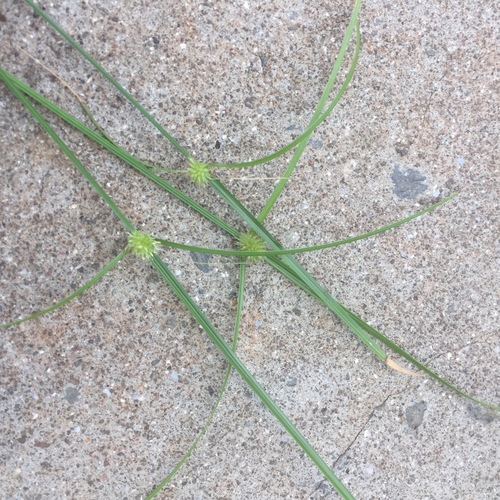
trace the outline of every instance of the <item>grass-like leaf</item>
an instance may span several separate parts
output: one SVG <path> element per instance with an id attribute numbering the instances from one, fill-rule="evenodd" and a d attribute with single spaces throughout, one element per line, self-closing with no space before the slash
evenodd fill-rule
<path id="1" fill-rule="evenodd" d="M 124 249 L 97 274 L 83 286 L 65 298 L 53 305 L 47 308 L 30 315 L 21 319 L 16 320 L 0 325 L 0 328 L 5 328 L 23 323 L 23 322 L 31 320 L 51 312 L 63 306 L 75 298 L 82 294 L 88 289 L 96 283 L 122 260 L 128 252 L 128 249 Z"/>
<path id="2" fill-rule="evenodd" d="M 316 251 L 340 246 L 372 237 L 400 226 L 433 210 L 456 197 L 458 193 L 453 194 L 426 208 L 407 217 L 372 231 L 352 237 L 332 242 L 312 246 L 278 250 L 252 251 L 242 251 L 207 248 L 182 244 L 167 240 L 156 238 L 156 241 L 165 246 L 194 252 L 218 255 L 248 257 L 264 257 L 286 255 Z"/>
<path id="3" fill-rule="evenodd" d="M 229 380 L 232 370 L 232 366 L 230 363 L 226 371 L 217 400 L 214 405 L 212 410 L 196 438 L 181 459 L 172 470 L 148 495 L 144 500 L 150 500 L 156 497 L 159 492 L 166 486 L 167 486 L 182 466 L 189 458 L 197 446 L 199 442 L 205 434 L 213 419 L 221 401 Z M 236 351 L 244 297 L 244 290 L 246 271 L 246 267 L 243 261 L 240 265 L 239 282 L 239 287 L 237 301 L 237 306 L 234 329 L 233 338 L 231 348 L 234 353 Z"/>
<path id="4" fill-rule="evenodd" d="M 151 258 L 151 263 L 200 325 L 227 360 L 240 375 L 273 415 L 325 476 L 343 498 L 348 499 L 354 498 L 347 489 L 309 443 L 295 427 L 282 411 L 274 402 L 267 393 L 251 374 L 202 312 L 194 301 L 178 281 L 158 255 Z"/>
<path id="5" fill-rule="evenodd" d="M 361 0 L 357 0 L 352 13 L 351 18 L 342 43 L 341 48 L 328 82 L 318 103 L 311 119 L 311 124 L 314 124 L 321 117 L 324 107 L 339 71 L 353 31 L 357 25 L 356 36 L 356 49 L 355 60 L 357 60 L 360 44 L 360 32 L 358 18 L 359 11 L 361 7 Z M 271 210 L 284 189 L 296 166 L 303 152 L 306 147 L 309 136 L 306 136 L 298 146 L 293 155 L 286 169 L 282 175 L 283 179 L 279 181 L 269 198 L 257 217 L 258 221 L 263 222 Z"/>

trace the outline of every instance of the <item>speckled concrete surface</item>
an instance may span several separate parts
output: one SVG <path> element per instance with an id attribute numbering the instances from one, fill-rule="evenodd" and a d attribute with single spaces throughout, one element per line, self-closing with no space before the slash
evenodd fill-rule
<path id="1" fill-rule="evenodd" d="M 458 190 L 461 196 L 432 214 L 381 237 L 300 257 L 300 261 L 335 297 L 460 387 L 489 402 L 500 403 L 498 156 L 498 11 L 494 3 L 466 1 L 416 2 L 366 0 L 361 13 L 363 47 L 355 78 L 343 101 L 311 142 L 295 175 L 266 224 L 289 247 L 348 237 L 391 222 Z M 166 475 L 191 443 L 215 401 L 226 365 L 220 355 L 147 263 L 128 258 L 90 292 L 49 316 L 1 332 L 1 378 L 0 461 L 2 499 L 140 499 Z M 500 418 L 424 378 L 409 378 L 385 368 L 328 312 L 261 263 L 249 269 L 239 355 L 358 499 L 500 499 Z M 351 5 L 340 2 L 236 2 L 68 1 L 44 3 L 46 10 L 134 94 L 200 160 L 234 161 L 264 155 L 289 142 L 306 125 L 324 85 L 349 18 Z M 0 321 L 11 320 L 47 306 L 80 286 L 125 246 L 127 237 L 115 217 L 9 93 L 0 85 L 1 200 Z M 337 497 L 318 472 L 238 378 L 234 375 L 215 420 L 196 452 L 160 498 L 295 499 Z M 98 119 L 118 142 L 141 158 L 172 168 L 182 168 L 180 158 L 138 114 L 38 17 L 20 1 L 6 0 L 0 4 L 0 52 L 3 66 L 81 118 L 82 113 L 72 96 L 18 48 L 31 52 L 81 93 Z M 81 136 L 51 120 L 138 228 L 179 241 L 217 247 L 232 244 L 228 237 Z M 238 273 L 233 261 L 214 257 L 197 266 L 196 256 L 170 250 L 164 257 L 227 339 L 231 337 Z M 220 173 L 234 191 L 255 212 L 262 206 L 275 181 L 232 179 L 280 176 L 283 160 L 251 171 Z M 170 174 L 172 182 L 240 228 L 240 221 L 207 189 L 192 188 L 181 176 Z"/>

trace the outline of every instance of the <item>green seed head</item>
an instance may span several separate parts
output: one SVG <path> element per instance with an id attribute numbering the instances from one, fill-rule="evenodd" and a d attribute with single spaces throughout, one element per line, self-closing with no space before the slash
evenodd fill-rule
<path id="1" fill-rule="evenodd" d="M 129 235 L 128 246 L 131 252 L 137 256 L 143 259 L 148 259 L 152 257 L 156 252 L 156 247 L 160 244 L 156 241 L 150 235 L 137 231 L 135 231 Z"/>
<path id="2" fill-rule="evenodd" d="M 256 252 L 261 252 L 266 250 L 265 243 L 252 229 L 246 233 L 239 236 L 239 247 L 241 251 Z M 252 262 L 256 261 L 262 257 L 259 256 L 251 256 L 247 257 L 248 261 Z"/>
<path id="3" fill-rule="evenodd" d="M 190 166 L 188 168 L 188 174 L 191 180 L 197 185 L 203 185 L 207 183 L 211 178 L 211 174 L 208 165 L 205 163 L 200 162 L 190 157 L 189 162 Z"/>

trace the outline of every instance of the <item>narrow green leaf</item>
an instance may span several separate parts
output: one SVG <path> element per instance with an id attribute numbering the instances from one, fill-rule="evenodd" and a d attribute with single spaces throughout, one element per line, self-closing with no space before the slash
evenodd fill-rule
<path id="1" fill-rule="evenodd" d="M 315 123 L 321 115 L 338 73 L 341 67 L 343 59 L 353 32 L 354 28 L 358 23 L 358 16 L 362 0 L 357 0 L 352 13 L 349 25 L 344 36 L 344 38 L 328 82 L 318 103 L 310 123 Z M 267 202 L 257 217 L 258 222 L 263 222 L 271 210 L 291 176 L 307 144 L 308 136 L 298 146 L 286 170 L 282 175 L 283 179 L 279 181 Z M 359 50 L 360 38 L 359 26 L 358 24 L 357 34 L 357 50 Z"/>
<path id="2" fill-rule="evenodd" d="M 124 249 L 97 274 L 89 281 L 84 285 L 64 299 L 49 307 L 24 318 L 0 325 L 0 328 L 5 328 L 19 324 L 36 318 L 53 311 L 58 308 L 66 304 L 73 299 L 84 293 L 89 288 L 102 278 L 105 274 L 115 267 L 123 258 L 128 253 L 128 249 Z"/>
<path id="3" fill-rule="evenodd" d="M 181 146 L 179 142 L 170 135 L 138 101 L 126 90 L 119 84 L 117 80 L 113 77 L 67 33 L 43 10 L 35 3 L 31 0 L 23 0 L 30 6 L 68 42 L 106 79 L 159 131 L 179 152 L 187 158 L 191 158 L 186 149 Z"/>
<path id="4" fill-rule="evenodd" d="M 270 265 L 271 265 L 296 285 L 315 298 L 336 314 L 337 307 L 342 308 L 363 330 L 377 339 L 395 352 L 439 382 L 453 391 L 462 396 L 483 406 L 496 410 L 500 410 L 500 407 L 479 400 L 464 392 L 432 371 L 425 365 L 409 354 L 405 350 L 365 322 L 354 313 L 338 302 L 332 299 L 338 305 L 334 309 L 331 305 L 330 301 L 325 302 L 287 265 L 275 257 L 267 258 L 266 259 Z"/>
<path id="5" fill-rule="evenodd" d="M 238 163 L 229 163 L 225 164 L 219 163 L 210 163 L 209 167 L 226 168 L 242 168 L 254 166 L 274 160 L 289 151 L 303 141 L 307 141 L 314 131 L 330 114 L 341 99 L 348 87 L 352 79 L 359 58 L 360 46 L 360 33 L 359 22 L 357 22 L 357 32 L 355 53 L 350 68 L 340 89 L 332 101 L 325 110 L 316 120 L 312 119 L 309 125 L 305 131 L 286 146 L 271 154 L 254 160 Z M 337 65 L 333 67 L 332 73 L 337 69 L 338 73 Z M 345 54 L 342 54 L 341 62 Z"/>
<path id="6" fill-rule="evenodd" d="M 269 410 L 325 476 L 343 498 L 348 499 L 354 498 L 343 484 L 334 474 L 309 443 L 296 428 L 252 375 L 213 326 L 161 259 L 156 255 L 151 259 L 151 263 L 169 285 L 180 300 L 185 305 L 219 350 Z"/>
<path id="7" fill-rule="evenodd" d="M 149 493 L 145 500 L 151 500 L 156 497 L 161 490 L 169 483 L 182 466 L 189 458 L 206 432 L 219 406 L 228 383 L 232 369 L 232 365 L 230 363 L 226 370 L 225 376 L 217 399 L 210 414 L 203 427 L 194 441 L 182 458 L 172 470 L 167 477 L 162 480 L 154 490 Z M 231 349 L 235 353 L 237 344 L 243 304 L 246 267 L 243 263 L 240 264 L 239 287 L 237 302 L 237 307 L 233 338 Z"/>
<path id="8" fill-rule="evenodd" d="M 358 324 L 361 327 L 371 335 L 400 355 L 434 379 L 458 394 L 485 407 L 500 411 L 500 406 L 497 406 L 483 402 L 469 395 L 439 376 L 425 365 L 409 354 L 405 350 L 365 322 L 354 313 L 342 305 L 341 306 Z"/>
<path id="9" fill-rule="evenodd" d="M 302 247 L 290 249 L 250 252 L 252 251 L 230 250 L 207 248 L 182 244 L 158 238 L 155 240 L 165 246 L 184 250 L 216 255 L 248 257 L 260 257 L 282 255 L 311 252 L 343 245 L 371 237 L 397 227 L 425 214 L 435 209 L 445 203 L 456 197 L 459 193 L 455 193 L 428 207 L 405 218 L 364 234 L 332 242 L 306 247 Z"/>

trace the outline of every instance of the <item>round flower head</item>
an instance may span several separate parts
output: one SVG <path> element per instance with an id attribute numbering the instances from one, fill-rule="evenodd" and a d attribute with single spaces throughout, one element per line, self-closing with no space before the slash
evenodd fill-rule
<path id="1" fill-rule="evenodd" d="M 156 252 L 156 248 L 159 244 L 154 238 L 147 234 L 139 231 L 135 231 L 129 235 L 128 246 L 131 252 L 137 256 L 143 259 L 148 259 L 152 257 Z"/>
<path id="2" fill-rule="evenodd" d="M 191 157 L 189 161 L 190 166 L 189 166 L 187 171 L 190 178 L 196 185 L 203 185 L 207 183 L 211 178 L 210 171 L 206 163 L 199 162 Z"/>
<path id="3" fill-rule="evenodd" d="M 261 252 L 266 250 L 265 243 L 252 229 L 246 233 L 240 235 L 238 239 L 239 243 L 239 247 L 241 251 L 256 252 Z M 255 261 L 261 258 L 260 256 L 250 256 L 246 258 L 251 262 Z"/>

